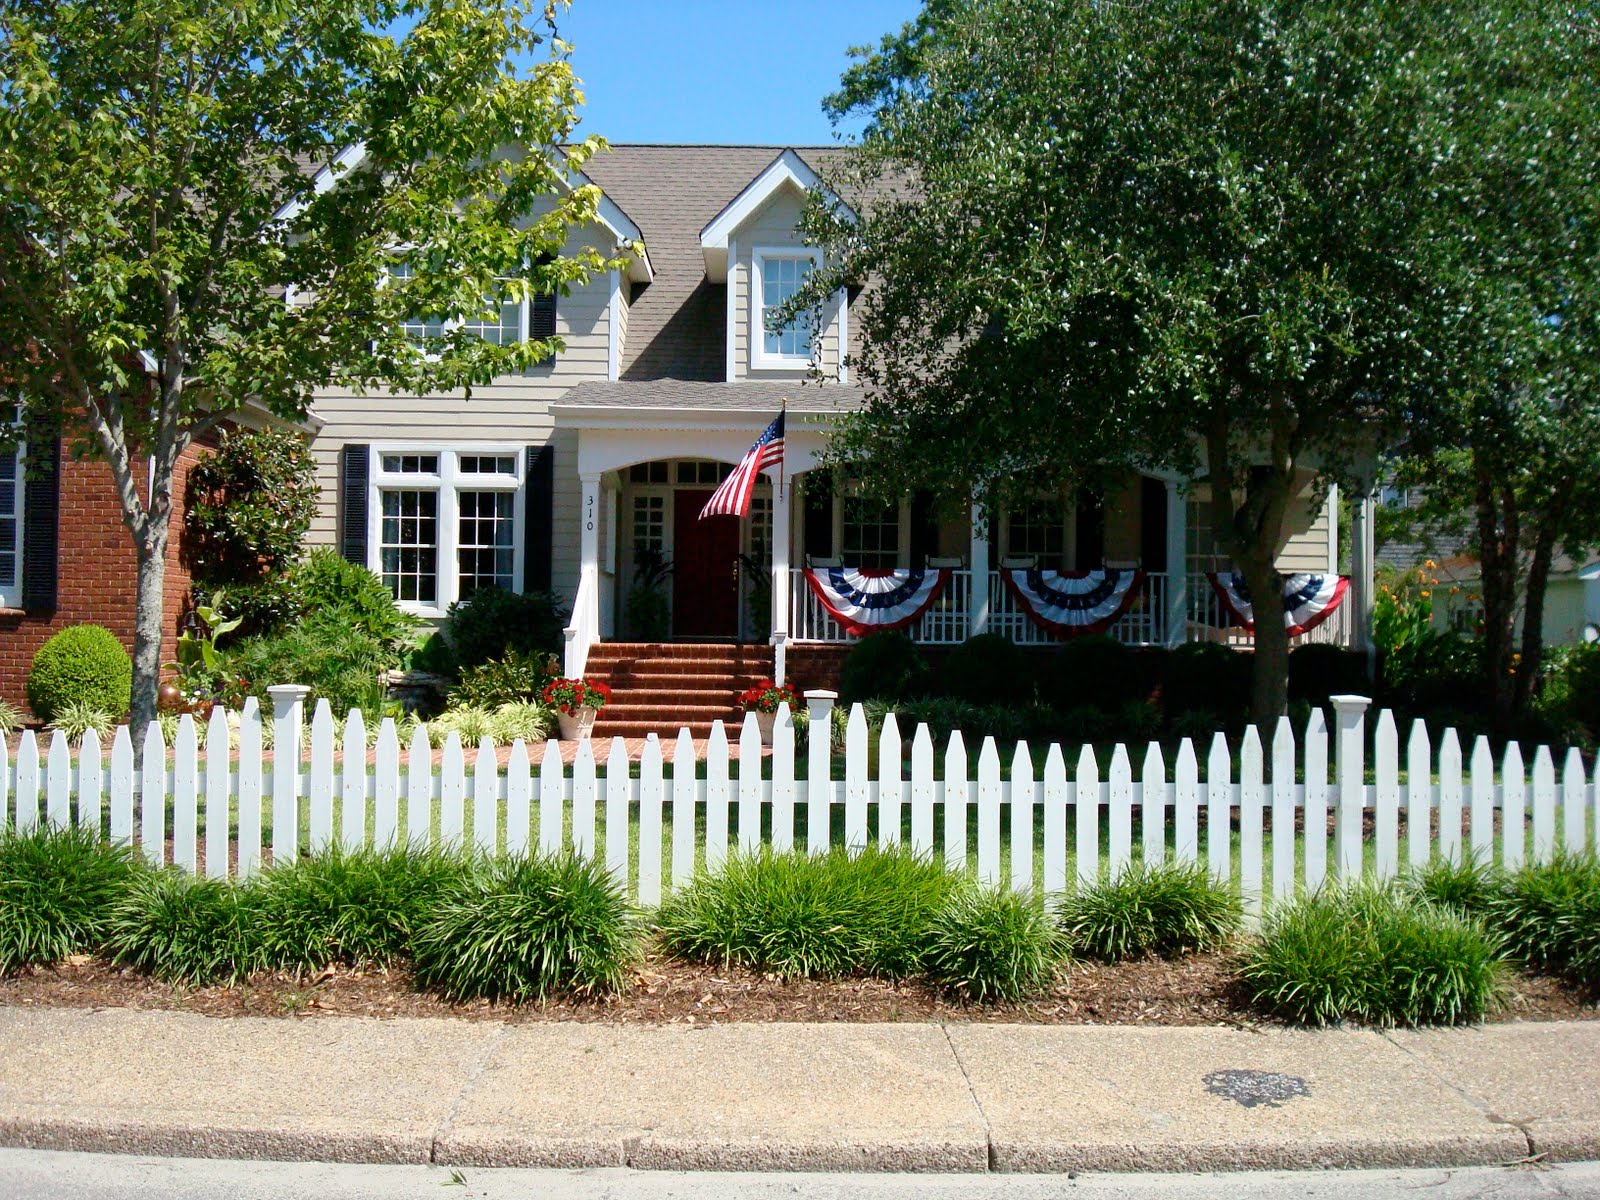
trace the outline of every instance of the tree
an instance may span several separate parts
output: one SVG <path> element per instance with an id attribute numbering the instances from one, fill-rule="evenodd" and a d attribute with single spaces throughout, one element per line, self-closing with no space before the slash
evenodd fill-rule
<path id="1" fill-rule="evenodd" d="M 867 406 L 839 440 L 838 454 L 868 458 L 884 487 L 969 478 L 989 506 L 1032 489 L 1071 487 L 1096 465 L 1194 470 L 1210 485 L 1213 528 L 1256 598 L 1281 594 L 1276 562 L 1296 496 L 1310 479 L 1369 487 L 1375 451 L 1438 406 L 1441 364 L 1422 336 L 1448 301 L 1428 255 L 1427 189 L 1454 141 L 1479 135 L 1479 113 L 1453 110 L 1455 98 L 1493 79 L 1501 41 L 1518 38 L 1517 21 L 1545 29 L 1544 9 L 1516 0 L 1426 4 L 1260 0 L 929 0 L 919 18 L 859 57 L 825 105 L 837 120 L 857 113 L 867 120 L 856 151 L 825 172 L 833 193 L 860 198 L 857 215 L 820 200 L 808 209 L 807 231 L 830 252 L 804 302 L 850 281 L 871 281 L 861 307 L 862 351 L 854 368 L 870 389 Z M 1285 710 L 1288 644 L 1283 626 L 1258 621 L 1253 719 L 1264 722 Z"/>
<path id="2" fill-rule="evenodd" d="M 28 440 L 68 439 L 75 451 L 105 460 L 113 476 L 138 566 L 132 721 L 137 735 L 154 713 L 159 680 L 162 600 L 174 466 L 194 439 L 253 402 L 289 418 L 303 414 L 313 390 L 334 385 L 428 391 L 463 389 L 542 359 L 558 347 L 552 339 L 497 346 L 444 319 L 581 281 L 615 263 L 602 253 L 564 253 L 568 229 L 595 217 L 599 192 L 568 179 L 603 143 L 593 137 L 564 150 L 581 98 L 556 29 L 554 0 L 50 0 L 5 0 L 0 6 L 0 342 Z M 431 321 L 422 345 L 400 327 L 408 315 Z M 545 46 L 544 56 L 523 72 L 513 62 Z"/>

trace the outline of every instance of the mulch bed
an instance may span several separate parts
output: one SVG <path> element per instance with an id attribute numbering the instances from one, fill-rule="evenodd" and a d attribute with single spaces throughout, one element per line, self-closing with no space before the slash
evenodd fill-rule
<path id="1" fill-rule="evenodd" d="M 969 1007 L 954 1003 L 921 983 L 860 979 L 838 981 L 784 980 L 744 969 L 705 967 L 651 954 L 638 965 L 624 995 L 600 1001 L 565 1001 L 517 1007 L 476 1002 L 456 1006 L 413 990 L 406 971 L 331 969 L 311 979 L 263 973 L 241 987 L 177 988 L 88 957 L 0 979 L 0 1005 L 186 1011 L 214 1017 L 245 1016 L 299 1018 L 320 1016 L 435 1017 L 521 1021 L 553 1020 L 629 1024 L 717 1024 L 742 1021 L 787 1022 L 914 1022 L 937 1021 L 1195 1026 L 1272 1024 L 1245 1011 L 1234 999 L 1234 958 L 1224 952 L 1167 961 L 1153 958 L 1116 965 L 1076 964 L 1046 999 L 1020 1006 Z M 1600 1019 L 1600 1005 L 1553 978 L 1520 974 L 1513 979 L 1514 998 L 1495 1021 Z"/>

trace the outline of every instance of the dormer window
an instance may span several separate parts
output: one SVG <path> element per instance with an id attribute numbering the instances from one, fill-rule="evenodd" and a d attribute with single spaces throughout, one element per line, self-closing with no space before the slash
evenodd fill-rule
<path id="1" fill-rule="evenodd" d="M 798 292 L 817 261 L 814 252 L 799 248 L 757 247 L 753 253 L 751 320 L 752 368 L 796 369 L 808 367 L 813 357 L 811 316 L 803 314 L 780 326 L 776 323 L 779 312 Z"/>

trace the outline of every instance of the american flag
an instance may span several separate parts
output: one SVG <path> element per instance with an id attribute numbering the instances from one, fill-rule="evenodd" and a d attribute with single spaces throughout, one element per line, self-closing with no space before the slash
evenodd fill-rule
<path id="1" fill-rule="evenodd" d="M 699 515 L 700 519 L 720 515 L 747 516 L 758 477 L 763 468 L 775 465 L 782 466 L 784 450 L 784 414 L 780 413 L 770 424 L 729 475 L 715 491 Z"/>

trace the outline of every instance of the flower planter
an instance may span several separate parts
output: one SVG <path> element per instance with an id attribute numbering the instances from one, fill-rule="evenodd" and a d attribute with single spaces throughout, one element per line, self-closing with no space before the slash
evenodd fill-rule
<path id="1" fill-rule="evenodd" d="M 590 737 L 598 709 L 588 706 L 582 706 L 572 713 L 562 712 L 558 713 L 559 728 L 561 740 L 566 741 L 585 740 Z"/>
<path id="2" fill-rule="evenodd" d="M 773 745 L 776 716 L 776 711 L 770 712 L 756 711 L 756 718 L 762 745 L 768 747 Z"/>

